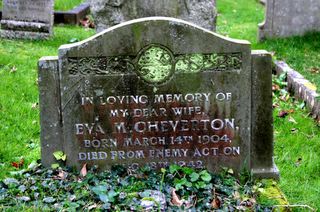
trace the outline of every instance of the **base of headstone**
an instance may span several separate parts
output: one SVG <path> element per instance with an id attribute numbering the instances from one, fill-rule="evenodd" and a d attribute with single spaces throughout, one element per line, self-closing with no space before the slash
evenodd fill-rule
<path id="1" fill-rule="evenodd" d="M 273 164 L 273 167 L 269 168 L 263 168 L 251 169 L 251 172 L 253 179 L 265 179 L 265 178 L 278 180 L 280 179 L 280 175 L 279 170 L 275 164 Z"/>
<path id="2" fill-rule="evenodd" d="M 44 39 L 48 39 L 52 36 L 52 32 L 51 34 L 47 33 L 32 32 L 26 31 L 18 31 L 4 30 L 0 30 L 0 36 L 1 38 L 16 39 L 26 39 L 35 40 Z"/>

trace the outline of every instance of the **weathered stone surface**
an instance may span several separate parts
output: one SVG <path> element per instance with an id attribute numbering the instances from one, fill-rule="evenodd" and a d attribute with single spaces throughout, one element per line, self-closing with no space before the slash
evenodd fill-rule
<path id="1" fill-rule="evenodd" d="M 309 31 L 319 31 L 320 27 L 320 1 L 318 0 L 267 0 L 266 15 L 264 23 L 259 25 L 259 39 L 262 40 L 267 38 L 271 38 L 286 37 L 296 35 L 302 35 Z"/>
<path id="2" fill-rule="evenodd" d="M 52 34 L 53 16 L 53 0 L 3 0 L 3 11 L 1 23 L 1 28 L 0 33 L 1 37 L 10 38 L 42 39 L 47 38 Z"/>
<path id="3" fill-rule="evenodd" d="M 58 57 L 42 57 L 39 62 L 39 77 L 38 81 L 39 85 L 39 94 L 40 104 L 41 112 L 40 110 L 41 142 L 41 146 L 42 164 L 45 166 L 50 166 L 54 160 L 53 152 L 61 150 L 62 145 L 63 146 L 60 104 L 59 74 L 58 69 Z"/>
<path id="4" fill-rule="evenodd" d="M 298 72 L 289 67 L 285 62 L 281 61 L 276 61 L 275 64 L 275 69 L 277 73 L 277 74 L 286 73 L 287 73 L 287 80 L 288 84 L 287 89 L 298 99 L 305 101 L 307 106 L 312 113 L 314 118 L 320 120 L 320 102 L 319 98 L 320 94 L 316 92 L 318 91 L 317 90 L 316 86 L 306 79 Z"/>
<path id="5" fill-rule="evenodd" d="M 184 21 L 171 18 L 156 17 L 135 20 L 121 24 L 79 43 L 61 46 L 59 50 L 59 68 L 51 71 L 40 71 L 40 76 L 51 87 L 59 83 L 61 102 L 53 121 L 60 115 L 61 119 L 63 146 L 59 143 L 55 146 L 67 154 L 67 164 L 79 168 L 85 163 L 89 165 L 98 165 L 102 170 L 116 164 L 125 165 L 132 169 L 145 165 L 155 168 L 161 168 L 173 163 L 183 166 L 190 166 L 196 168 L 205 167 L 217 173 L 222 167 L 229 167 L 238 172 L 244 169 L 251 170 L 255 169 L 259 176 L 274 177 L 277 173 L 272 157 L 272 113 L 270 95 L 271 63 L 270 56 L 264 52 L 255 52 L 251 55 L 250 42 L 226 38 Z M 46 115 L 46 105 L 40 104 L 44 121 L 52 115 Z M 41 76 L 55 71 L 57 78 Z M 53 101 L 48 107 L 58 107 Z M 261 144 L 267 152 L 262 152 Z M 252 85 L 252 79 L 258 81 Z M 49 101 L 49 97 L 41 97 Z M 49 129 L 47 125 L 42 129 Z M 43 61 L 39 64 L 47 64 Z M 53 146 L 55 141 L 51 139 Z M 48 157 L 42 154 L 42 158 Z M 52 134 L 47 137 L 53 138 Z"/>
<path id="6" fill-rule="evenodd" d="M 215 32 L 216 18 L 217 13 L 215 7 L 215 0 L 89 0 L 91 6 L 91 10 L 93 14 L 98 32 L 120 23 L 139 18 L 155 16 L 161 16 L 179 18 L 193 23 Z"/>
<path id="7" fill-rule="evenodd" d="M 252 173 L 257 177 L 265 177 L 279 179 L 279 172 L 274 163 L 273 156 L 273 120 L 272 97 L 272 59 L 270 54 L 265 51 L 253 51 L 252 54 L 252 126 L 251 160 L 251 165 Z"/>

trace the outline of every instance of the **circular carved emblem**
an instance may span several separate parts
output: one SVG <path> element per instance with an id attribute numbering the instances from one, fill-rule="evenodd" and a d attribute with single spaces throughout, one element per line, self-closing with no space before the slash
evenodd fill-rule
<path id="1" fill-rule="evenodd" d="M 170 50 L 164 47 L 156 45 L 150 45 L 142 50 L 139 57 L 137 64 L 137 71 L 142 79 L 149 83 L 155 84 L 159 84 L 164 82 L 169 79 L 172 75 L 174 71 L 174 59 L 173 55 Z"/>

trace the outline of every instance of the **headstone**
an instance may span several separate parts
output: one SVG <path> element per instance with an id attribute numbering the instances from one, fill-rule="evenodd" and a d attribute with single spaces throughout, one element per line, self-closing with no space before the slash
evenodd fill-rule
<path id="1" fill-rule="evenodd" d="M 264 23 L 259 24 L 259 39 L 263 40 L 267 38 L 273 38 L 286 37 L 296 35 L 302 35 L 309 31 L 319 31 L 320 27 L 320 0 L 267 0 L 266 15 Z"/>
<path id="2" fill-rule="evenodd" d="M 271 55 L 264 51 L 251 51 L 249 42 L 229 39 L 182 20 L 160 17 L 134 20 L 115 26 L 79 43 L 60 46 L 59 57 L 43 57 L 39 63 L 39 74 L 41 125 L 42 163 L 47 166 L 55 162 L 52 152 L 63 151 L 67 156 L 67 165 L 81 168 L 83 164 L 96 165 L 101 169 L 107 169 L 114 165 L 123 165 L 135 170 L 145 165 L 158 169 L 173 164 L 198 168 L 205 168 L 218 173 L 222 167 L 229 167 L 239 172 L 245 169 L 250 170 L 256 176 L 278 178 L 278 172 L 273 162 L 272 94 L 271 89 Z"/>
<path id="3" fill-rule="evenodd" d="M 53 15 L 53 0 L 3 0 L 3 11 L 1 23 L 1 28 L 0 33 L 1 37 L 8 38 L 13 38 L 36 39 L 42 39 L 47 38 L 52 35 Z"/>
<path id="4" fill-rule="evenodd" d="M 91 6 L 91 10 L 94 18 L 97 30 L 99 32 L 112 26 L 131 20 L 144 17 L 159 16 L 172 17 L 182 19 L 196 24 L 207 29 L 215 31 L 216 19 L 217 13 L 215 7 L 215 0 L 89 0 Z"/>

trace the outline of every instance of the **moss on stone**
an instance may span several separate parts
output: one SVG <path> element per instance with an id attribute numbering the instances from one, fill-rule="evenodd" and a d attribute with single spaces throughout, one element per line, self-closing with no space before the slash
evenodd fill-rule
<path id="1" fill-rule="evenodd" d="M 276 181 L 272 180 L 262 180 L 256 184 L 258 185 L 257 189 L 259 194 L 258 199 L 259 204 L 266 206 L 281 206 L 281 205 L 285 206 L 289 205 L 288 201 L 285 196 L 284 194 L 279 187 Z M 289 211 L 291 210 L 286 207 L 277 207 L 278 211 Z"/>

